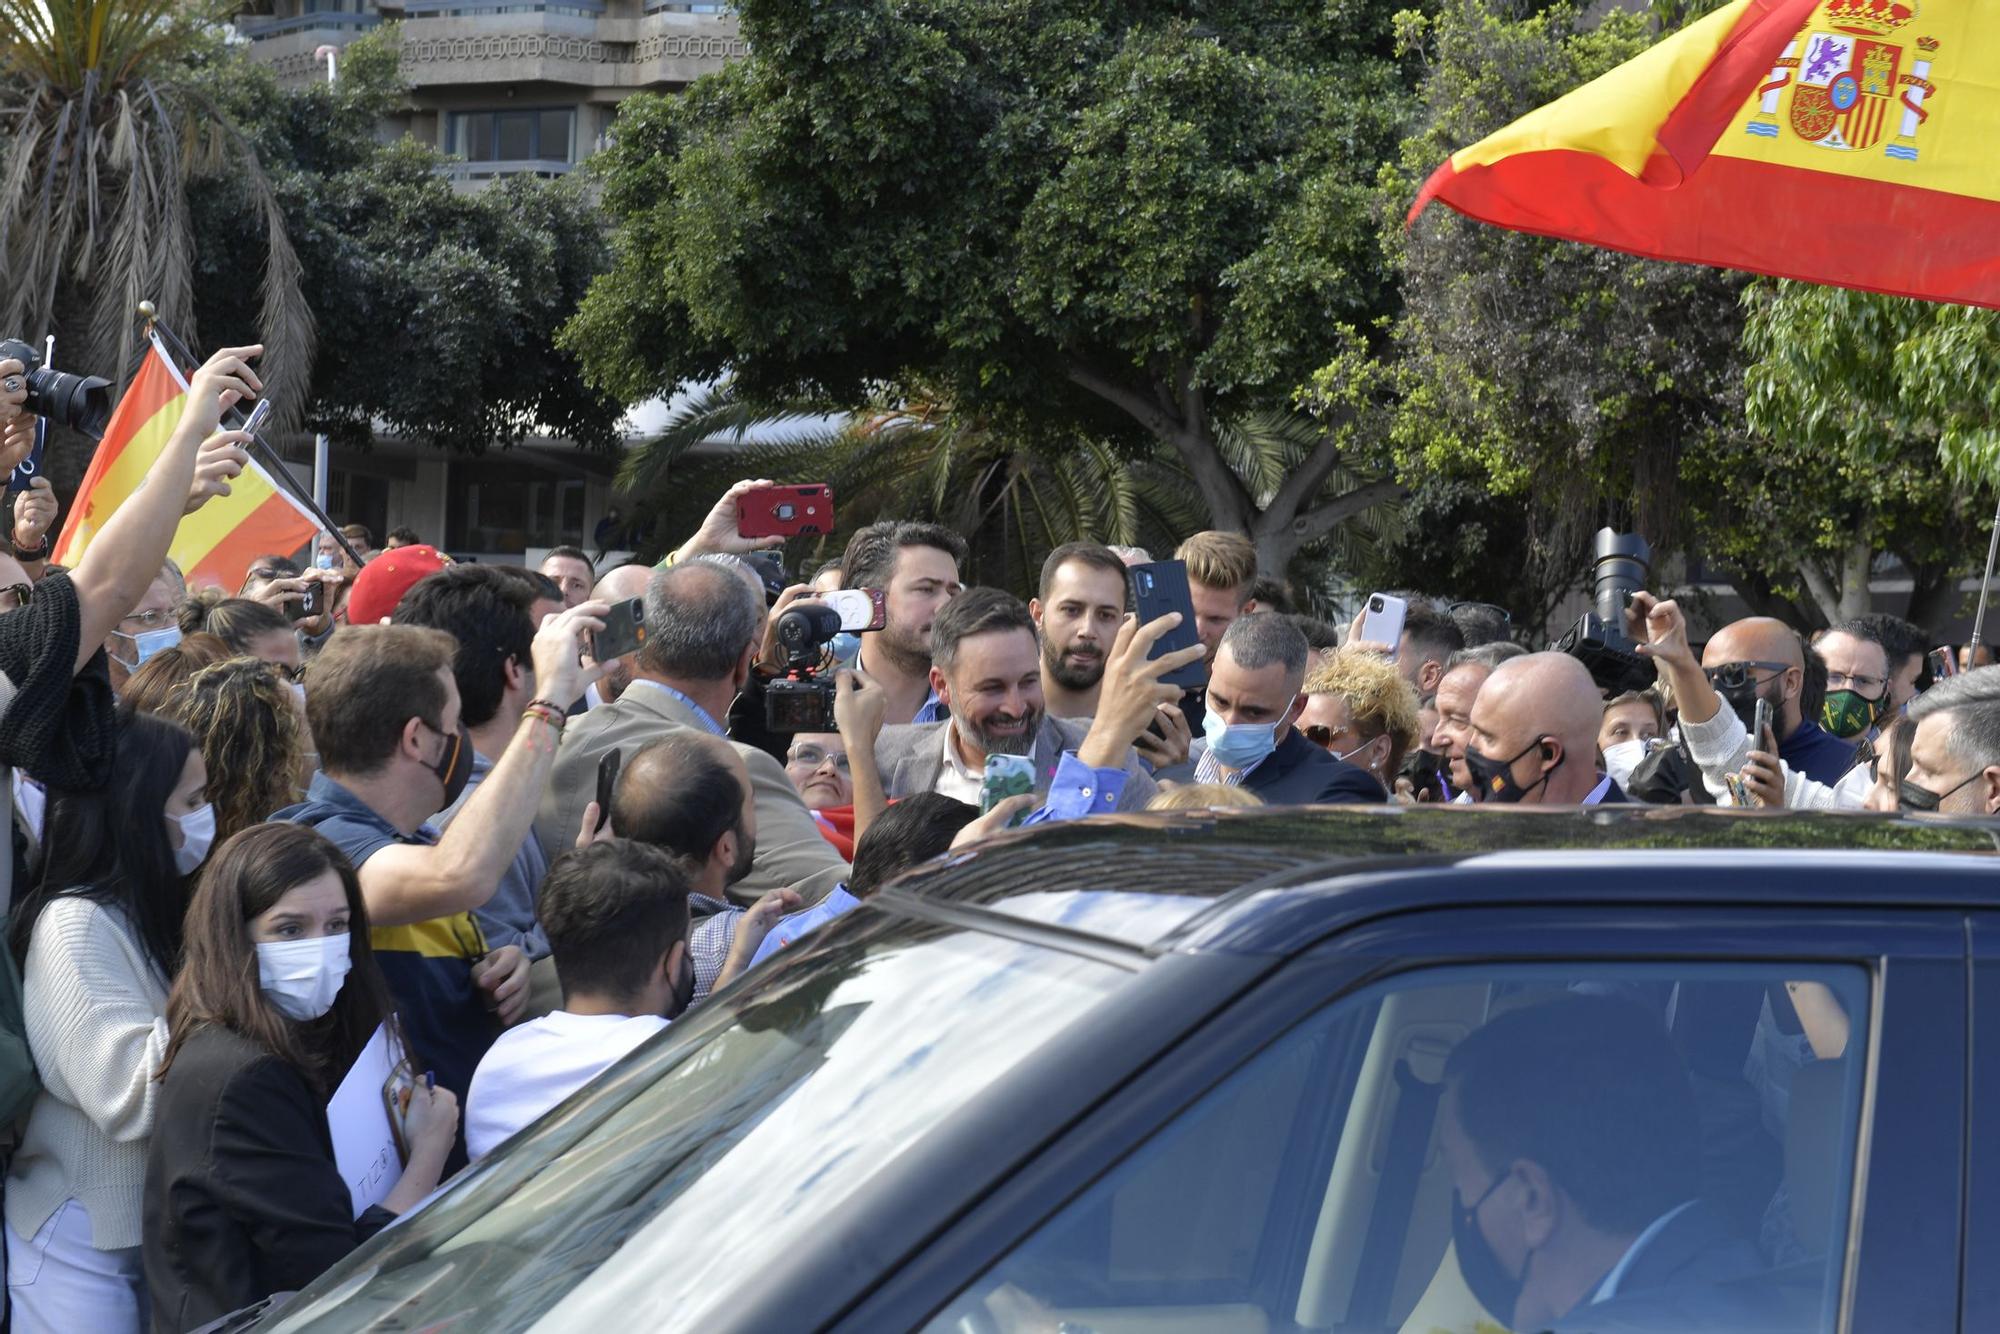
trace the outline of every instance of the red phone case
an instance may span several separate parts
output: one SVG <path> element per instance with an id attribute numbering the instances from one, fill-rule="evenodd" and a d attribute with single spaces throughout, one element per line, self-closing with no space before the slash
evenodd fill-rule
<path id="1" fill-rule="evenodd" d="M 739 519 L 738 534 L 747 538 L 774 536 L 824 535 L 832 532 L 834 521 L 833 495 L 830 487 L 821 484 L 758 488 L 744 493 L 738 500 Z"/>

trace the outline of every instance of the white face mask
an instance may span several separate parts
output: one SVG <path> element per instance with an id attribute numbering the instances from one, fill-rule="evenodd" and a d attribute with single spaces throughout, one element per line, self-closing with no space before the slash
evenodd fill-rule
<path id="1" fill-rule="evenodd" d="M 216 817 L 212 802 L 186 815 L 170 817 L 180 829 L 183 839 L 181 847 L 175 850 L 175 861 L 178 872 L 185 877 L 201 865 L 210 851 L 216 830 Z"/>
<path id="2" fill-rule="evenodd" d="M 260 987 L 275 1007 L 292 1020 L 311 1021 L 329 1012 L 350 969 L 350 932 L 289 941 L 257 943 Z"/>
<path id="3" fill-rule="evenodd" d="M 1648 754 L 1648 744 L 1645 740 L 1633 739 L 1607 748 L 1603 752 L 1606 772 L 1621 789 L 1626 787 L 1635 768 Z"/>

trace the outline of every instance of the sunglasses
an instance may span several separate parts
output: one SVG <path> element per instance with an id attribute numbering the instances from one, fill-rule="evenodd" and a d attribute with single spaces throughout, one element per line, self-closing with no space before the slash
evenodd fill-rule
<path id="1" fill-rule="evenodd" d="M 1791 669 L 1788 664 L 1762 661 L 1728 663 L 1716 668 L 1705 670 L 1705 674 L 1712 685 L 1719 691 L 1728 692 L 1764 682 L 1756 676 L 1756 672 L 1782 673 Z"/>
<path id="2" fill-rule="evenodd" d="M 15 610 L 29 606 L 32 602 L 34 591 L 33 585 L 28 583 L 16 583 L 0 587 L 0 612 Z"/>

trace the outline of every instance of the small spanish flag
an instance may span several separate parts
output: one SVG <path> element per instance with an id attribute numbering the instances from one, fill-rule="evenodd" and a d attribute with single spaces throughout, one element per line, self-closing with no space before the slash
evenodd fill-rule
<path id="1" fill-rule="evenodd" d="M 1700 263 L 1896 295 L 2000 307 L 2000 56 L 2000 19 L 1989 0 L 1734 0 L 1612 71 L 1452 156 L 1427 182 L 1408 215 L 1412 223 L 1433 198 L 1468 216 L 1509 229 L 1584 242 L 1651 258 Z"/>
<path id="2" fill-rule="evenodd" d="M 73 567 L 110 514 L 137 488 L 177 426 L 189 386 L 154 336 L 140 367 L 118 403 L 76 495 L 51 559 Z M 234 594 L 241 586 L 251 561 L 260 554 L 291 554 L 310 540 L 318 525 L 306 509 L 281 488 L 267 472 L 253 462 L 231 484 L 231 495 L 213 499 L 181 521 L 169 553 L 185 574 L 190 587 L 216 586 Z"/>

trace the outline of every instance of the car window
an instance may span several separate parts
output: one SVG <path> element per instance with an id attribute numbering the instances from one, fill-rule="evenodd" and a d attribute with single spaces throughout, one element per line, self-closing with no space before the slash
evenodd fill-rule
<path id="1" fill-rule="evenodd" d="M 1061 1030 L 1080 1021 L 1131 973 L 1116 967 L 1022 941 L 880 916 L 875 926 L 841 932 L 768 984 L 715 1002 L 720 1009 L 671 1026 L 577 1097 L 500 1150 L 472 1179 L 327 1273 L 281 1314 L 277 1329 L 327 1331 L 380 1327 L 527 1330 L 553 1309 L 563 1328 L 672 1330 L 720 1328 L 711 1305 L 760 1257 L 781 1257 L 805 1239 L 840 1225 L 843 1206 L 872 1176 Z"/>
<path id="2" fill-rule="evenodd" d="M 1266 1048 L 1060 1211 L 938 1313 L 929 1330 L 1015 1334 L 1062 1329 L 1260 1334 L 1304 1329 L 1359 1334 L 1495 1334 L 1506 1329 L 1803 1332 L 1834 1329 L 1863 1072 L 1869 976 L 1860 968 L 1716 965 L 1449 968 L 1410 974 L 1336 1004 Z"/>

